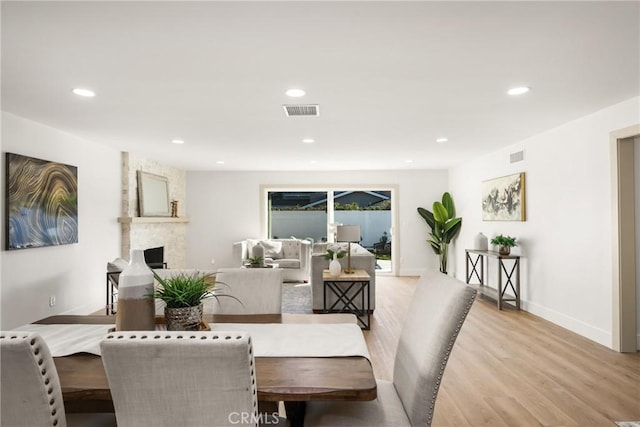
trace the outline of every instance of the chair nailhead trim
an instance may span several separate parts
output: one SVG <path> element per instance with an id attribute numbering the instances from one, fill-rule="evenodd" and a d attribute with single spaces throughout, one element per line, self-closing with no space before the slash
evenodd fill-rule
<path id="1" fill-rule="evenodd" d="M 34 356 L 38 356 L 41 352 L 41 348 L 36 337 L 31 337 L 28 343 Z M 57 413 L 57 408 L 55 405 L 55 399 L 51 398 L 49 401 L 51 418 L 52 416 L 51 422 L 53 426 L 58 426 L 58 419 L 55 417 Z M 8 339 L 13 340 L 20 339 L 25 340 L 30 337 L 31 333 L 23 333 L 21 334 L 1 334 L 0 339 Z M 44 386 L 49 386 L 50 382 L 50 378 L 46 376 L 47 372 L 46 367 L 42 367 L 40 371 Z M 37 363 L 40 367 L 44 364 L 44 360 L 41 358 L 37 358 Z M 49 395 L 53 394 L 53 387 L 47 387 L 47 394 Z"/>
<path id="2" fill-rule="evenodd" d="M 474 291 L 469 299 L 469 301 L 465 310 L 461 317 L 448 345 L 442 365 L 435 382 L 435 386 L 433 390 L 433 399 L 431 402 L 427 415 L 427 425 L 430 426 L 434 414 L 435 402 L 441 381 L 447 362 L 462 325 L 470 310 L 475 300 L 477 292 Z"/>
<path id="3" fill-rule="evenodd" d="M 196 336 L 197 335 L 185 335 L 181 334 L 175 335 L 161 335 L 157 334 L 152 336 L 142 335 L 138 337 L 135 335 L 118 334 L 113 333 L 106 335 L 106 339 L 145 339 L 150 338 L 154 340 L 169 339 L 208 340 L 223 340 L 227 341 L 232 340 L 241 340 L 247 335 L 235 335 L 227 334 L 223 335 L 210 333 Z M 257 392 L 252 344 L 252 340 L 250 336 L 248 336 L 248 357 L 250 361 L 250 368 L 251 382 L 250 386 L 252 391 L 254 412 L 254 419 L 258 420 L 258 405 Z"/>

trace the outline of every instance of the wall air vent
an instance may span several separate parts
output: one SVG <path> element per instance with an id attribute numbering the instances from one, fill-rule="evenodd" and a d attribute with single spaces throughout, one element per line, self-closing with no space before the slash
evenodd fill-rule
<path id="1" fill-rule="evenodd" d="M 315 117 L 319 116 L 319 105 L 315 104 L 299 104 L 295 105 L 283 105 L 285 113 L 288 117 Z"/>
<path id="2" fill-rule="evenodd" d="M 510 154 L 510 163 L 514 163 L 519 162 L 524 160 L 524 150 L 520 150 L 522 151 L 515 152 Z"/>

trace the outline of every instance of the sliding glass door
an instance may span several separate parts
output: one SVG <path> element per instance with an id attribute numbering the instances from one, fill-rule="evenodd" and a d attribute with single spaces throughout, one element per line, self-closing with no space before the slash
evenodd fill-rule
<path id="1" fill-rule="evenodd" d="M 326 241 L 327 231 L 327 192 L 268 192 L 268 238 L 288 238 L 295 237 L 301 239 L 308 239 L 314 242 Z"/>
<path id="2" fill-rule="evenodd" d="M 393 192 L 389 189 L 347 189 L 337 189 L 322 191 L 267 191 L 267 234 L 269 238 L 288 238 L 292 237 L 310 240 L 315 243 L 322 242 L 334 242 L 335 225 L 359 225 L 361 232 L 360 245 L 373 253 L 377 261 L 376 269 L 380 272 L 392 272 L 392 235 L 393 225 L 392 198 Z"/>
<path id="3" fill-rule="evenodd" d="M 392 255 L 391 234 L 392 228 L 391 191 L 379 190 L 338 190 L 333 192 L 334 220 L 335 224 L 352 225 L 359 225 L 361 233 L 360 245 L 367 249 L 377 257 L 376 269 L 381 272 L 392 272 Z"/>

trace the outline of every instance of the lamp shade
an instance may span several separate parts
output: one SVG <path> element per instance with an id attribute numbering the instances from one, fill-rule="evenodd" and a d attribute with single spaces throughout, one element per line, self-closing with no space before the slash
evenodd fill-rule
<path id="1" fill-rule="evenodd" d="M 359 225 L 342 225 L 337 227 L 337 233 L 336 240 L 339 242 L 358 242 L 361 240 L 360 227 Z"/>

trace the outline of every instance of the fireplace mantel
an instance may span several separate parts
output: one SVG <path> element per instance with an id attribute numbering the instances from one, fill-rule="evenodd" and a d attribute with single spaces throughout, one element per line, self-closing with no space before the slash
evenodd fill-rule
<path id="1" fill-rule="evenodd" d="M 191 220 L 187 217 L 118 217 L 118 222 L 124 224 L 139 224 L 162 223 L 187 223 Z"/>

